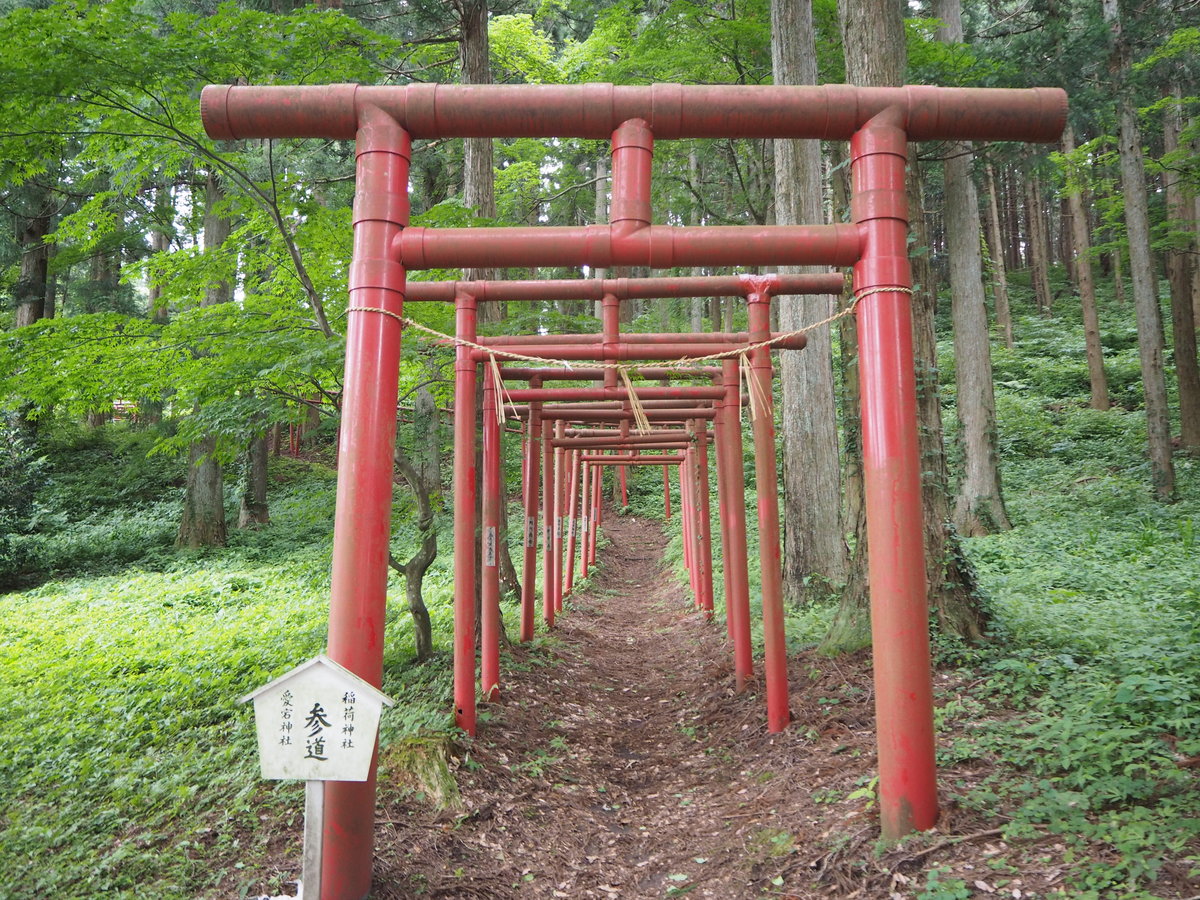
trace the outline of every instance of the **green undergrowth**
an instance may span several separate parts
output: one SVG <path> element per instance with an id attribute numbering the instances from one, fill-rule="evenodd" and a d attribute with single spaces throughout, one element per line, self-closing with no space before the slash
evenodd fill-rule
<path id="1" fill-rule="evenodd" d="M 251 710 L 237 699 L 325 648 L 335 475 L 325 467 L 283 459 L 272 461 L 271 525 L 258 530 L 232 531 L 228 549 L 183 554 L 169 548 L 179 510 L 174 498 L 84 503 L 90 479 L 82 466 L 74 487 L 65 477 L 39 496 L 39 514 L 62 524 L 58 535 L 31 530 L 23 537 L 40 543 L 42 558 L 71 559 L 70 549 L 105 543 L 130 522 L 135 532 L 166 534 L 121 567 L 117 553 L 54 567 L 104 573 L 45 579 L 39 586 L 0 595 L 0 840 L 0 899 L 203 896 L 219 883 L 239 882 L 258 891 L 268 842 L 283 827 L 297 834 L 304 801 L 298 786 L 259 780 Z M 415 648 L 401 580 L 391 577 L 383 689 L 398 702 L 382 719 L 381 740 L 386 744 L 417 733 L 450 730 L 450 635 L 452 627 L 449 520 L 441 517 L 442 553 L 425 582 L 438 656 L 430 665 L 414 666 Z M 402 555 L 415 536 L 405 496 L 398 490 L 395 545 Z"/>
<path id="2" fill-rule="evenodd" d="M 1095 431 L 1076 432 L 1068 421 L 1045 455 L 1011 460 L 1006 469 L 1006 498 L 1015 529 L 968 542 L 968 553 L 998 613 L 991 644 L 969 650 L 944 647 L 947 657 L 965 665 L 978 686 L 941 713 L 957 737 L 941 746 L 944 762 L 983 760 L 995 765 L 983 783 L 963 790 L 959 802 L 984 811 L 1007 810 L 1005 832 L 1013 840 L 1051 834 L 1064 845 L 1071 897 L 1156 897 L 1152 887 L 1165 862 L 1200 876 L 1200 790 L 1194 770 L 1179 763 L 1200 754 L 1200 560 L 1195 534 L 1200 515 L 1200 463 L 1182 456 L 1176 460 L 1181 500 L 1168 505 L 1150 499 L 1141 451 L 1129 454 L 1131 436 L 1141 443 L 1143 428 L 1136 415 L 1113 410 Z M 1102 414 L 1079 410 L 1063 417 L 1094 421 Z"/>
<path id="3" fill-rule="evenodd" d="M 952 802 L 985 813 L 1019 849 L 1048 835 L 1062 849 L 1052 858 L 1065 872 L 1061 896 L 1151 898 L 1164 868 L 1200 880 L 1200 785 L 1193 765 L 1200 749 L 1200 460 L 1177 454 L 1178 501 L 1167 505 L 1152 498 L 1133 312 L 1102 296 L 1102 331 L 1112 410 L 1090 410 L 1086 360 L 1078 312 L 1064 301 L 1051 319 L 1032 312 L 1018 282 L 1015 288 L 1017 346 L 1011 350 L 994 345 L 998 434 L 1010 531 L 963 542 L 996 618 L 988 642 L 972 648 L 938 636 L 933 644 L 940 667 L 960 670 L 962 682 L 973 686 L 938 709 L 940 764 L 987 765 L 983 782 L 943 780 Z M 817 644 L 831 620 L 832 606 L 786 609 L 789 652 Z M 746 488 L 755 651 L 761 653 L 760 596 L 753 489 Z M 681 524 L 673 517 L 666 557 L 685 584 Z M 643 515 L 662 514 L 660 481 L 654 491 L 635 492 L 631 502 Z M 717 521 L 714 513 L 714 586 L 718 618 L 724 616 Z M 945 421 L 952 469 L 955 464 L 953 383 L 946 385 Z M 940 346 L 942 372 L 953 373 L 953 353 L 948 341 Z"/>
<path id="4" fill-rule="evenodd" d="M 215 896 L 216 884 L 282 893 L 283 883 L 261 881 L 268 846 L 297 833 L 302 801 L 298 787 L 259 780 L 250 711 L 236 699 L 324 648 L 335 479 L 329 467 L 286 459 L 272 460 L 271 525 L 232 533 L 222 551 L 173 550 L 182 481 L 179 461 L 145 454 L 153 437 L 117 427 L 92 431 L 47 426 L 37 447 L 14 446 L 0 550 L 0 578 L 19 589 L 0 595 L 0 860 L 2 899 Z M 983 772 L 982 776 L 943 779 L 943 797 L 1004 829 L 1012 855 L 999 860 L 1020 869 L 1022 848 L 1047 838 L 1059 847 L 1049 863 L 1063 868 L 1063 896 L 1151 898 L 1164 865 L 1200 878 L 1197 769 L 1182 764 L 1200 756 L 1200 461 L 1178 456 L 1179 502 L 1160 504 L 1150 496 L 1131 311 L 1108 304 L 1100 311 L 1116 409 L 1089 410 L 1081 331 L 1065 302 L 1052 321 L 1030 313 L 1017 283 L 1017 348 L 996 351 L 998 430 L 1011 531 L 964 542 L 997 618 L 988 642 L 972 647 L 936 639 L 937 664 L 962 676 L 938 713 L 943 771 Z M 437 657 L 417 667 L 402 581 L 390 578 L 384 689 L 399 701 L 383 718 L 383 743 L 450 729 L 451 518 L 443 497 L 437 516 L 441 553 L 425 582 Z M 819 642 L 831 618 L 831 605 L 787 609 L 788 648 L 792 654 Z M 635 470 L 627 515 L 662 518 L 662 473 Z M 411 496 L 398 488 L 392 545 L 403 560 L 418 542 Z M 753 621 L 761 619 L 755 495 L 746 487 Z M 665 557 L 685 588 L 678 490 L 674 487 Z M 723 628 L 722 567 L 713 480 L 716 627 Z M 945 407 L 949 438 L 955 427 L 952 388 Z M 517 607 L 505 602 L 506 628 L 514 633 Z M 510 541 L 519 562 L 521 528 L 511 528 Z M 951 348 L 943 344 L 943 372 L 952 372 Z M 229 510 L 236 506 L 236 478 L 230 479 Z"/>
<path id="5" fill-rule="evenodd" d="M 1061 851 L 1055 861 L 1066 869 L 1063 897 L 1159 898 L 1154 883 L 1169 865 L 1175 877 L 1200 878 L 1200 789 L 1194 769 L 1180 764 L 1200 754 L 1200 567 L 1196 533 L 1200 518 L 1200 461 L 1177 454 L 1178 502 L 1163 504 L 1152 499 L 1132 314 L 1110 301 L 1100 311 L 1113 410 L 1088 409 L 1088 381 L 1077 311 L 1064 308 L 1054 320 L 1030 314 L 1017 318 L 1017 349 L 997 351 L 997 406 L 1005 495 L 1013 530 L 967 541 L 966 551 L 997 614 L 991 641 L 975 649 L 939 641 L 943 664 L 962 666 L 964 679 L 975 686 L 938 712 L 953 737 L 940 743 L 942 763 L 989 764 L 983 783 L 950 785 L 956 802 L 998 816 L 1008 839 L 1035 841 L 1049 834 Z"/>

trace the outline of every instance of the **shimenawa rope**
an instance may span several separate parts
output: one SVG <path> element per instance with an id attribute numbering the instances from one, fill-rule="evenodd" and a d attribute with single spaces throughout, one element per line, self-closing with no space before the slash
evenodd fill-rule
<path id="1" fill-rule="evenodd" d="M 501 421 L 505 418 L 504 411 L 511 402 L 504 387 L 496 357 L 550 366 L 617 371 L 627 390 L 637 429 L 641 434 L 650 430 L 649 421 L 633 386 L 630 373 L 639 367 L 631 364 L 594 361 L 578 361 L 573 364 L 567 361 L 532 356 L 485 345 L 459 337 L 445 334 L 385 308 L 356 306 L 348 307 L 346 312 L 374 312 L 393 318 L 403 326 L 410 327 L 439 339 L 486 353 L 498 388 L 497 405 Z M 846 307 L 830 316 L 802 328 L 779 334 L 767 340 L 751 343 L 743 347 L 698 357 L 687 357 L 662 363 L 656 368 L 677 369 L 692 367 L 699 363 L 735 357 L 739 359 L 739 407 L 742 377 L 747 380 L 751 394 L 751 418 L 757 417 L 759 408 L 765 409 L 768 401 L 753 374 L 748 355 L 755 350 L 772 346 L 834 322 L 853 313 L 864 297 L 879 293 L 902 293 L 912 295 L 915 291 L 907 286 L 873 287 L 856 293 Z"/>

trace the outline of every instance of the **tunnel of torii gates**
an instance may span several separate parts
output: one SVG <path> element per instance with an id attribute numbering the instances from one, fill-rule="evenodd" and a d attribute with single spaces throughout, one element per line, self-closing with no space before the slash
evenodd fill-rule
<path id="1" fill-rule="evenodd" d="M 208 86 L 200 98 L 204 126 L 212 139 L 317 138 L 356 141 L 356 189 L 329 630 L 328 655 L 376 686 L 381 684 L 402 303 L 415 297 L 418 285 L 406 285 L 407 271 L 440 268 L 787 266 L 853 267 L 852 290 L 859 335 L 865 496 L 869 538 L 881 825 L 885 839 L 935 824 L 937 805 L 911 326 L 905 173 L 909 140 L 1052 142 L 1066 123 L 1066 94 L 1058 89 L 814 86 L 419 85 L 401 86 Z M 451 137 L 612 139 L 610 224 L 593 226 L 441 229 L 409 227 L 408 181 L 413 140 Z M 677 227 L 651 224 L 650 181 L 654 140 L 685 138 L 766 138 L 850 140 L 853 221 L 834 225 Z M 366 783 L 326 782 L 322 899 L 360 900 L 371 888 L 375 770 Z M 700 469 L 708 420 L 716 421 L 731 380 L 722 363 L 721 381 L 694 387 L 638 388 L 645 422 L 690 423 L 682 465 Z M 588 336 L 558 336 L 477 350 L 460 344 L 455 374 L 460 386 L 473 378 L 478 360 L 503 350 L 552 359 L 655 359 L 653 344 L 636 345 L 630 334 L 614 344 Z M 564 473 L 553 453 L 575 448 L 558 425 L 582 414 L 554 401 L 566 396 L 625 401 L 627 388 L 610 383 L 564 395 L 535 384 L 510 393 L 512 402 L 528 401 L 529 441 L 541 440 L 544 470 Z M 770 283 L 749 281 L 750 332 L 694 347 L 680 342 L 670 357 L 699 356 L 765 339 Z M 454 546 L 459 592 L 473 586 L 473 545 L 463 537 Z M 456 466 L 455 515 L 474 508 L 473 471 Z M 751 392 L 771 380 L 770 354 L 763 345 L 751 352 Z M 704 533 L 704 490 L 689 487 L 689 528 Z M 764 550 L 764 610 L 778 574 L 778 544 Z M 693 586 L 709 602 L 698 545 L 688 543 Z M 630 411 L 616 407 L 588 410 L 586 422 L 629 422 Z M 756 468 L 760 490 L 775 482 L 756 430 Z M 456 439 L 473 428 L 474 402 L 456 403 Z M 772 486 L 759 513 L 765 539 L 778 518 Z M 457 298 L 459 335 L 473 331 L 474 303 Z M 557 609 L 559 583 L 552 545 L 545 602 Z M 456 613 L 456 646 L 471 639 L 464 608 Z M 717 429 L 718 467 L 733 426 L 727 419 Z M 495 299 L 500 286 L 492 282 L 472 296 L 475 303 Z M 771 674 L 772 658 L 767 659 L 768 685 L 786 686 L 786 674 Z M 644 408 L 659 397 L 687 406 Z M 617 446 L 640 447 L 619 428 Z M 543 493 L 560 506 L 563 500 L 552 483 Z M 556 422 L 553 439 L 545 440 L 548 421 Z"/>

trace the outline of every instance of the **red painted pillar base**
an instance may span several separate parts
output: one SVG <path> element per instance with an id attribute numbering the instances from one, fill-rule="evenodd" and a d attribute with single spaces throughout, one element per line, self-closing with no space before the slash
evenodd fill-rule
<path id="1" fill-rule="evenodd" d="M 396 405 L 401 329 L 396 317 L 404 311 L 405 267 L 393 259 L 392 244 L 408 220 L 407 184 L 412 141 L 393 119 L 373 108 L 361 111 L 356 145 L 358 190 L 354 207 L 354 247 L 350 278 L 343 412 L 345 425 L 340 434 L 328 648 L 329 656 L 375 686 L 381 686 L 391 508 Z M 360 900 L 368 894 L 372 878 L 376 776 L 373 764 L 368 781 L 325 783 L 324 860 L 320 896 L 326 900 Z"/>
<path id="2" fill-rule="evenodd" d="M 456 726 L 474 736 L 476 729 L 475 595 L 476 591 L 475 538 L 477 477 L 475 467 L 476 416 L 476 365 L 471 359 L 471 348 L 460 344 L 456 351 L 455 373 L 453 501 L 455 518 L 454 529 L 454 693 Z M 474 296 L 460 293 L 456 299 L 456 336 L 470 342 L 476 340 L 477 302 Z"/>
<path id="3" fill-rule="evenodd" d="M 579 523 L 579 545 L 580 575 L 581 579 L 586 579 L 588 575 L 588 555 L 587 548 L 589 532 L 590 503 L 592 466 L 588 464 L 581 464 L 581 478 L 582 482 L 579 495 L 580 510 Z"/>
<path id="4" fill-rule="evenodd" d="M 701 609 L 706 619 L 712 620 L 714 604 L 710 498 L 708 466 L 708 435 L 705 420 L 696 420 L 695 425 L 698 440 L 696 445 L 697 463 L 698 492 L 700 501 L 698 515 L 700 530 L 701 592 L 699 600 Z"/>
<path id="5" fill-rule="evenodd" d="M 578 531 L 577 502 L 580 474 L 580 450 L 574 449 L 567 453 L 570 459 L 567 495 L 566 522 L 567 533 L 566 542 L 566 564 L 564 595 L 569 596 L 574 586 L 576 548 Z"/>
<path id="6" fill-rule="evenodd" d="M 772 396 L 772 367 L 769 349 L 763 347 L 751 352 L 751 378 L 756 384 L 749 385 L 754 412 L 753 423 L 760 548 L 764 643 L 764 671 L 766 684 L 768 731 L 781 732 L 790 720 L 785 628 L 784 621 L 775 442 Z M 751 342 L 769 338 L 769 293 L 754 290 L 748 297 L 748 322 Z"/>
<path id="7" fill-rule="evenodd" d="M 857 132 L 850 143 L 854 194 L 852 214 L 864 238 L 864 253 L 853 274 L 859 332 L 863 454 L 876 702 L 881 826 L 884 840 L 895 840 L 912 831 L 928 829 L 937 822 L 938 812 L 920 475 L 910 301 L 911 275 L 907 256 L 906 137 L 900 115 L 886 110 Z"/>
<path id="8" fill-rule="evenodd" d="M 729 574 L 729 593 L 726 600 L 734 648 L 736 690 L 740 693 L 753 676 L 753 665 L 750 622 L 744 461 L 738 385 L 739 367 L 737 360 L 723 360 L 722 365 L 722 382 L 726 392 L 723 408 L 725 418 L 721 452 L 717 462 L 725 469 L 728 486 L 728 507 L 726 513 L 729 543 L 724 555 L 724 563 Z"/>
<path id="9" fill-rule="evenodd" d="M 536 569 L 539 488 L 541 453 L 541 402 L 530 403 L 530 413 L 527 428 L 526 455 L 524 461 L 525 482 L 524 487 L 524 525 L 520 638 L 523 643 L 533 639 L 535 631 Z M 531 379 L 531 386 L 540 386 L 540 379 L 535 383 Z"/>
<path id="10" fill-rule="evenodd" d="M 554 507 L 554 453 L 552 445 L 553 431 L 553 420 L 542 420 L 542 513 L 543 517 L 542 540 L 543 619 L 547 627 L 553 627 L 556 608 L 555 603 L 553 553 Z"/>
<path id="11" fill-rule="evenodd" d="M 500 691 L 500 659 L 499 644 L 500 622 L 499 547 L 500 504 L 503 500 L 501 464 L 501 429 L 498 413 L 496 392 L 492 378 L 486 378 L 484 384 L 483 411 L 483 466 L 481 600 L 481 654 L 480 661 L 482 696 L 485 701 L 497 701 Z"/>

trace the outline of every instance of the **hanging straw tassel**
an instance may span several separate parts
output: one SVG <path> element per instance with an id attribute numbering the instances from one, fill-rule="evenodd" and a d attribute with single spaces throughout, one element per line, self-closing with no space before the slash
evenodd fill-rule
<path id="1" fill-rule="evenodd" d="M 749 359 L 749 352 L 740 354 L 740 366 L 742 374 L 746 380 L 749 388 L 750 400 L 751 421 L 755 421 L 760 413 L 765 414 L 770 408 L 770 398 L 765 392 L 763 387 L 755 377 Z"/>
<path id="2" fill-rule="evenodd" d="M 648 434 L 650 430 L 650 424 L 640 400 L 637 396 L 627 368 L 622 366 L 617 369 L 627 391 L 629 400 L 634 419 L 635 427 L 639 434 Z"/>
<path id="3" fill-rule="evenodd" d="M 489 355 L 490 367 L 494 383 L 496 402 L 496 408 L 498 424 L 502 428 L 506 419 L 506 409 L 512 402 L 503 381 L 495 355 Z"/>
<path id="4" fill-rule="evenodd" d="M 738 397 L 739 421 L 743 416 L 743 405 L 742 386 L 744 381 L 751 392 L 750 413 L 751 421 L 755 421 L 756 413 L 752 384 L 753 376 L 750 366 L 748 353 L 744 352 L 738 355 L 739 364 Z"/>

